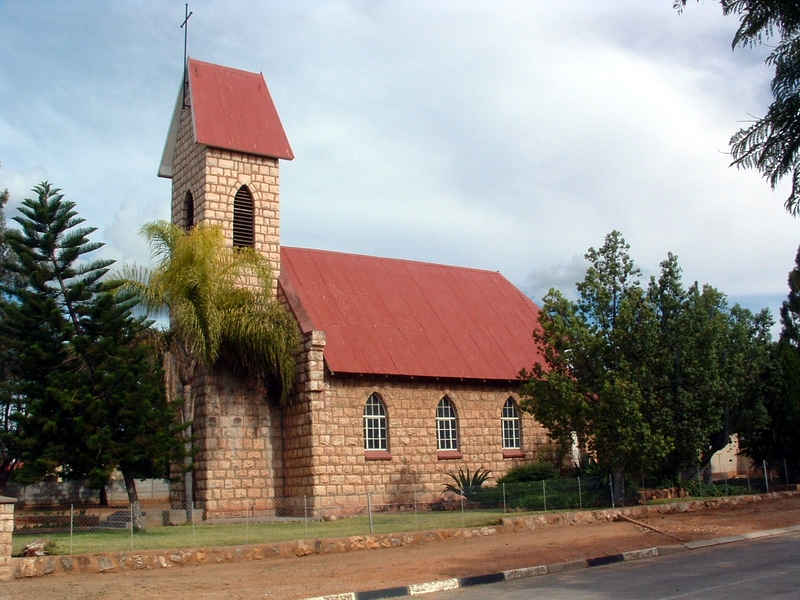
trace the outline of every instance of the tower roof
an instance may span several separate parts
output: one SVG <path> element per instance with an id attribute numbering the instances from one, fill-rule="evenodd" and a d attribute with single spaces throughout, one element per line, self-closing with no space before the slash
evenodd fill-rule
<path id="1" fill-rule="evenodd" d="M 288 247 L 282 247 L 280 284 L 303 331 L 322 330 L 326 333 L 325 360 L 331 372 L 342 373 L 511 381 L 516 379 L 521 368 L 530 368 L 541 356 L 531 334 L 538 326 L 539 308 L 498 272 L 412 261 Z"/>
<path id="2" fill-rule="evenodd" d="M 276 109 L 262 74 L 250 72 L 205 62 L 189 58 L 187 62 L 188 76 L 188 96 L 191 106 L 192 126 L 195 143 L 255 155 L 292 160 L 294 156 Z M 171 177 L 175 145 L 183 102 L 183 81 L 178 93 L 158 174 L 162 177 Z"/>

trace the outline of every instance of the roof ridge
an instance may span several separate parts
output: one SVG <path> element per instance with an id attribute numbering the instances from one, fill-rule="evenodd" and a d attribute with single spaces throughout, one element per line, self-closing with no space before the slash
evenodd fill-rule
<path id="1" fill-rule="evenodd" d="M 474 271 L 497 275 L 506 279 L 499 270 L 484 269 L 475 267 L 464 266 L 440 263 L 415 259 L 402 258 L 379 256 L 355 252 L 347 252 L 323 249 L 281 245 L 281 249 L 285 248 L 288 250 L 296 250 L 337 255 L 350 256 L 405 263 L 424 265 L 468 271 Z"/>
<path id="2" fill-rule="evenodd" d="M 263 73 L 261 72 L 251 71 L 234 67 L 219 64 L 190 57 L 188 57 L 187 60 L 188 62 L 197 63 L 217 68 L 223 70 L 234 72 L 243 73 L 249 75 L 256 76 L 260 76 L 263 80 Z"/>

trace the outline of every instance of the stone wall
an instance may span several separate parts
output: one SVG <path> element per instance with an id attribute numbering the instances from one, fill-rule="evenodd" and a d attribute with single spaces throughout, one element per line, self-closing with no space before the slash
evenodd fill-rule
<path id="1" fill-rule="evenodd" d="M 276 501 L 283 494 L 283 442 L 281 432 L 281 407 L 269 399 L 263 387 L 218 368 L 213 374 L 199 377 L 193 391 L 195 402 L 194 434 L 196 439 L 195 477 L 197 508 L 204 510 L 206 518 L 257 516 L 275 515 Z"/>
<path id="2" fill-rule="evenodd" d="M 172 222 L 181 227 L 186 227 L 188 216 L 185 212 L 185 200 L 187 192 L 192 193 L 195 212 L 192 219 L 192 223 L 197 223 L 203 214 L 202 210 L 205 206 L 206 147 L 195 143 L 193 131 L 191 108 L 182 108 L 180 115 L 180 121 L 176 138 L 175 153 L 173 160 L 172 191 Z M 190 100 L 187 91 L 187 104 Z"/>
<path id="3" fill-rule="evenodd" d="M 313 432 L 319 416 L 314 412 L 321 404 L 321 398 L 324 393 L 325 385 L 323 378 L 325 337 L 322 331 L 312 331 L 302 335 L 302 348 L 297 355 L 296 380 L 290 405 L 285 408 L 283 418 L 284 478 L 284 498 L 281 508 L 282 514 L 303 514 L 307 508 L 313 508 L 314 498 L 317 494 L 314 461 Z"/>
<path id="4" fill-rule="evenodd" d="M 12 552 L 12 538 L 14 527 L 14 505 L 17 499 L 3 496 L 0 496 L 0 581 L 7 581 L 13 579 Z"/>
<path id="5" fill-rule="evenodd" d="M 501 413 L 503 405 L 509 397 L 519 400 L 515 386 L 511 384 L 406 380 L 382 377 L 340 376 L 324 373 L 320 362 L 318 377 L 322 378 L 323 392 L 301 403 L 310 408 L 311 435 L 307 442 L 311 456 L 311 492 L 314 514 L 345 513 L 358 510 L 366 505 L 366 494 L 370 492 L 374 504 L 402 504 L 434 502 L 439 499 L 448 473 L 466 467 L 472 470 L 483 467 L 490 470 L 495 480 L 516 464 L 550 455 L 552 448 L 546 430 L 529 415 L 522 414 L 522 442 L 520 451 L 504 451 L 502 447 Z M 366 400 L 372 392 L 377 392 L 386 404 L 388 425 L 388 452 L 364 452 L 363 411 Z M 457 412 L 460 443 L 459 452 L 438 452 L 435 415 L 438 402 L 446 394 L 454 404 Z M 287 494 L 297 493 L 290 483 L 287 469 Z"/>

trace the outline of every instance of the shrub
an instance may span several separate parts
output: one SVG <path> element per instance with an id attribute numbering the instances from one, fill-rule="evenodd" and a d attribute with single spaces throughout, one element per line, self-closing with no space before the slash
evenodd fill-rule
<path id="1" fill-rule="evenodd" d="M 516 483 L 538 481 L 556 478 L 558 474 L 556 469 L 551 463 L 545 462 L 532 462 L 512 468 L 502 477 L 498 479 L 498 483 Z"/>
<path id="2" fill-rule="evenodd" d="M 444 492 L 450 491 L 468 498 L 472 496 L 476 490 L 480 489 L 482 485 L 490 476 L 490 471 L 480 467 L 470 474 L 469 468 L 459 468 L 457 473 L 451 472 L 447 474 L 453 481 L 453 483 L 445 483 Z"/>

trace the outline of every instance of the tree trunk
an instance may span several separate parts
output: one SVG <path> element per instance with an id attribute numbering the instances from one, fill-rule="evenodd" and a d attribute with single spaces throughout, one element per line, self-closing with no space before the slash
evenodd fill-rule
<path id="1" fill-rule="evenodd" d="M 104 484 L 99 491 L 99 502 L 100 506 L 108 507 L 108 494 L 107 485 Z"/>
<path id="2" fill-rule="evenodd" d="M 623 469 L 614 469 L 612 473 L 612 487 L 614 498 L 614 502 L 616 507 L 625 506 L 625 477 Z"/>
<path id="3" fill-rule="evenodd" d="M 17 463 L 16 459 L 11 459 L 9 460 L 4 460 L 0 469 L 0 493 L 4 493 L 11 475 Z"/>
<path id="4" fill-rule="evenodd" d="M 184 497 L 187 522 L 192 522 L 193 518 L 194 497 L 193 474 L 192 431 L 193 411 L 191 392 L 192 394 L 191 385 L 183 385 L 183 402 L 184 400 L 183 414 L 184 424 L 188 424 L 184 431 L 185 440 L 184 475 Z"/>
<path id="5" fill-rule="evenodd" d="M 144 531 L 144 526 L 143 517 L 134 478 L 126 472 L 123 472 L 123 476 L 128 497 L 131 508 L 131 512 L 133 523 L 133 527 L 135 531 Z"/>

